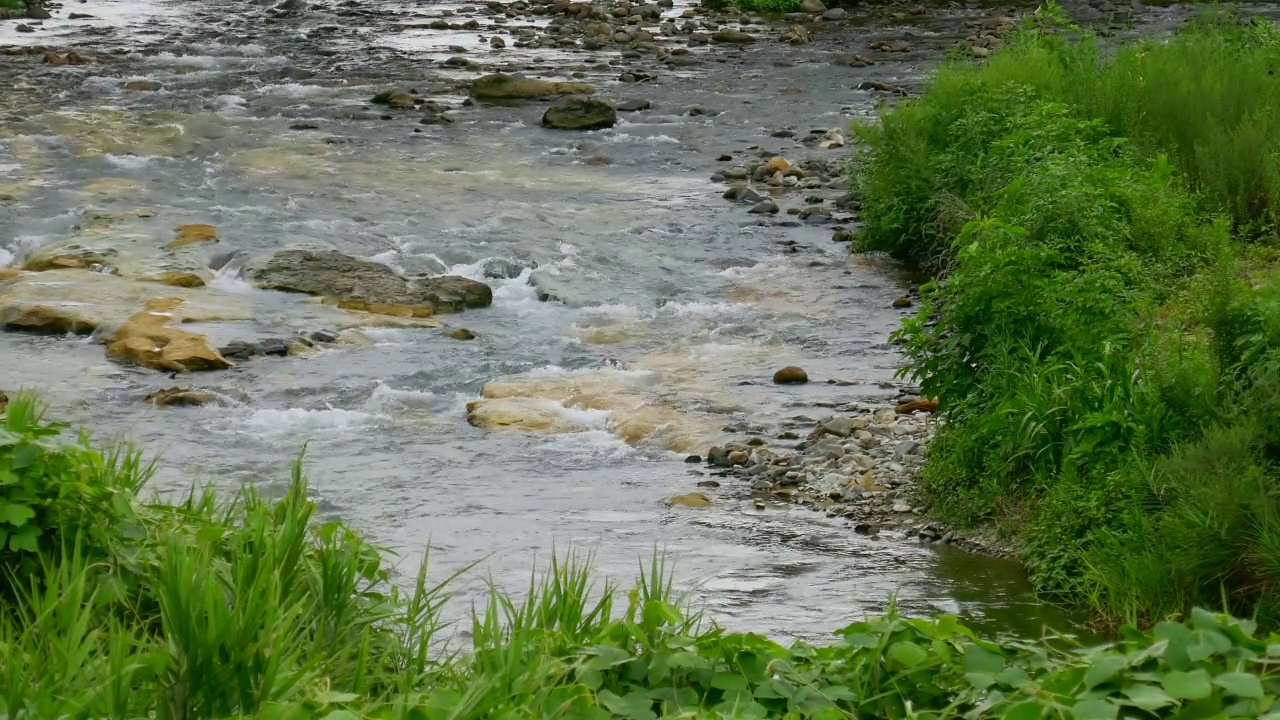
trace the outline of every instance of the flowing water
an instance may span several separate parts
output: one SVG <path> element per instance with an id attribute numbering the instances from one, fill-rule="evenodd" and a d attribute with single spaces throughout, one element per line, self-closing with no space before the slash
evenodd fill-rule
<path id="1" fill-rule="evenodd" d="M 265 6 L 229 1 L 94 0 L 67 6 L 94 19 L 48 21 L 31 35 L 0 24 L 0 44 L 40 43 L 95 56 L 92 64 L 55 68 L 24 57 L 5 60 L 14 85 L 0 99 L 0 267 L 108 215 L 109 233 L 155 239 L 183 222 L 216 224 L 223 249 L 262 253 L 292 244 L 322 244 L 411 273 L 452 273 L 485 280 L 495 289 L 493 306 L 442 319 L 475 332 L 477 340 L 462 343 L 433 327 L 366 327 L 359 343 L 329 347 L 308 358 L 254 358 L 226 371 L 171 380 L 162 373 L 113 363 L 91 339 L 0 333 L 0 389 L 38 388 L 53 416 L 82 424 L 98 437 L 127 436 L 163 460 L 154 488 L 171 493 L 193 482 L 278 487 L 305 443 L 307 473 L 325 514 L 343 518 L 401 553 L 409 571 L 429 544 L 434 575 L 479 562 L 462 586 L 462 601 L 475 598 L 487 576 L 516 591 L 554 550 L 590 550 L 602 575 L 628 582 L 655 548 L 666 552 L 679 584 L 724 624 L 784 636 L 819 636 L 896 600 L 910 613 L 956 612 L 995 629 L 1029 633 L 1067 620 L 1032 599 L 1022 575 L 1007 563 L 895 538 L 857 536 L 844 522 L 802 509 L 759 511 L 729 495 L 708 509 L 670 508 L 661 499 L 693 489 L 703 470 L 683 462 L 686 452 L 751 429 L 773 438 L 792 416 L 822 417 L 834 404 L 892 399 L 898 357 L 886 340 L 904 312 L 890 307 L 907 280 L 891 264 L 849 257 L 827 229 L 754 216 L 720 198 L 717 155 L 760 145 L 792 156 L 841 157 L 845 150 L 799 150 L 773 131 L 835 128 L 871 111 L 876 97 L 853 88 L 864 79 L 912 83 L 937 52 L 856 70 L 827 63 L 831 51 L 858 52 L 871 37 L 909 37 L 925 46 L 954 41 L 921 23 L 827 38 L 812 46 L 695 50 L 703 64 L 662 73 L 652 85 L 621 85 L 610 52 L 492 51 L 472 33 L 414 28 L 449 5 L 363 3 L 359 14 L 320 4 L 295 17 L 267 18 Z M 487 66 L 531 67 L 548 75 L 581 74 L 614 100 L 643 96 L 655 104 L 608 131 L 570 134 L 540 129 L 540 104 L 459 108 L 452 126 L 429 126 L 367 106 L 367 98 L 390 85 L 416 87 L 474 77 L 478 70 L 440 68 L 452 44 Z M 333 318 L 298 297 L 255 289 L 238 277 L 233 262 L 202 293 L 238 310 L 194 328 L 216 340 L 275 337 L 321 328 Z M 483 430 L 466 423 L 466 404 L 494 379 L 553 414 L 574 431 L 539 435 Z M 177 383 L 216 390 L 227 402 L 197 408 L 153 408 L 142 396 Z M 800 364 L 816 382 L 797 388 L 770 384 L 775 368 Z M 632 438 L 619 423 L 624 409 L 661 428 Z M 537 269 L 561 301 L 540 302 L 529 278 Z M 121 82 L 159 80 L 160 92 L 126 92 Z M 435 99 L 458 106 L 464 96 L 449 89 Z"/>

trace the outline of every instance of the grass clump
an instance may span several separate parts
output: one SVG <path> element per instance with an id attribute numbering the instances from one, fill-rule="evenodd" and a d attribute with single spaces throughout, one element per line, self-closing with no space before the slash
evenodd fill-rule
<path id="1" fill-rule="evenodd" d="M 441 609 L 448 587 L 425 583 L 425 566 L 407 591 L 392 585 L 386 554 L 338 522 L 317 522 L 298 468 L 282 498 L 269 500 L 247 489 L 225 504 L 208 493 L 192 493 L 178 504 L 142 503 L 136 495 L 150 473 L 133 452 L 100 455 L 83 440 L 65 444 L 58 425 L 43 423 L 30 396 L 11 404 L 0 439 L 1 485 L 12 492 L 5 504 L 34 509 L 2 517 L 7 529 L 40 525 L 34 548 L 12 531 L 5 555 L 6 593 L 0 597 L 0 716 L 9 720 L 68 718 L 423 720 L 490 718 L 654 719 L 659 718 L 1007 718 L 1225 715 L 1256 718 L 1280 710 L 1280 636 L 1262 636 L 1252 622 L 1196 610 L 1188 623 L 1162 622 L 1149 633 L 1126 627 L 1114 644 L 1084 649 L 1065 637 L 1042 642 L 983 640 L 949 616 L 910 620 L 895 613 L 851 624 L 826 645 L 778 644 L 758 635 L 724 632 L 678 603 L 663 565 L 656 557 L 629 592 L 594 586 L 585 562 L 569 557 L 534 578 L 521 602 L 493 590 L 485 607 L 473 614 L 469 644 L 450 648 Z M 78 503 L 101 510 L 100 498 L 109 497 L 107 512 L 71 512 L 66 527 L 51 523 Z"/>
<path id="2" fill-rule="evenodd" d="M 1051 5 L 984 65 L 958 59 L 943 66 L 922 97 L 882 114 L 880 125 L 858 128 L 867 145 L 857 177 L 867 224 L 857 248 L 890 252 L 934 270 L 921 311 L 898 332 L 912 373 L 939 402 L 947 421 L 931 450 L 921 481 L 936 513 L 963 526 L 995 523 L 1022 542 L 1023 558 L 1041 591 L 1091 608 L 1110 620 L 1153 620 L 1228 596 L 1233 609 L 1280 623 L 1280 413 L 1280 279 L 1271 271 L 1280 158 L 1280 82 L 1270 70 L 1280 59 L 1280 35 L 1272 25 L 1200 21 L 1171 38 L 1106 48 L 1066 24 Z"/>

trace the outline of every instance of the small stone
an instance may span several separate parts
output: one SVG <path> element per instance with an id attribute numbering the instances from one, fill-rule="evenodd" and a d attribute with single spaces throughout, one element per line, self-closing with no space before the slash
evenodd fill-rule
<path id="1" fill-rule="evenodd" d="M 734 159 L 732 155 L 728 154 L 722 154 L 717 157 L 717 162 L 729 162 Z"/>
<path id="2" fill-rule="evenodd" d="M 502 37 L 498 36 L 494 36 L 490 38 L 489 43 L 492 49 L 502 49 L 506 47 L 506 42 Z"/>
<path id="3" fill-rule="evenodd" d="M 803 0 L 799 6 L 799 10 L 804 13 L 813 14 L 823 14 L 827 9 L 821 0 Z"/>
<path id="4" fill-rule="evenodd" d="M 636 112 L 651 109 L 652 105 L 651 101 L 644 99 L 634 99 L 625 101 L 616 106 L 616 110 L 620 112 Z"/>
<path id="5" fill-rule="evenodd" d="M 892 511 L 895 513 L 908 513 L 912 511 L 912 507 L 908 504 L 904 503 L 894 503 L 892 506 Z"/>
<path id="6" fill-rule="evenodd" d="M 456 340 L 465 341 L 476 339 L 476 335 L 471 331 L 465 328 L 458 328 L 450 332 L 450 337 Z"/>
<path id="7" fill-rule="evenodd" d="M 21 23 L 15 26 L 15 32 L 26 33 L 33 33 L 36 31 L 32 27 L 26 24 Z"/>
<path id="8" fill-rule="evenodd" d="M 156 81 L 140 80 L 125 82 L 122 86 L 124 90 L 132 92 L 152 92 L 162 90 L 162 83 Z"/>
<path id="9" fill-rule="evenodd" d="M 205 405 L 216 401 L 218 397 L 211 392 L 193 390 L 185 388 L 175 387 L 151 393 L 145 397 L 144 401 L 154 406 L 175 407 L 184 407 Z M 4 393 L 0 393 L 1 398 Z M 4 406 L 0 405 L 0 410 Z"/>
<path id="10" fill-rule="evenodd" d="M 806 384 L 809 380 L 807 373 L 802 368 L 795 366 L 787 366 L 777 371 L 773 377 L 774 384 Z"/>
<path id="11" fill-rule="evenodd" d="M 755 42 L 756 38 L 749 34 L 740 30 L 732 29 L 722 29 L 713 34 L 711 38 L 714 42 L 726 44 L 745 44 Z"/>
<path id="12" fill-rule="evenodd" d="M 289 351 L 287 341 L 277 338 L 271 338 L 260 342 L 256 345 L 257 353 L 263 355 L 284 357 L 288 355 Z"/>
<path id="13" fill-rule="evenodd" d="M 751 214 L 776 214 L 779 212 L 779 208 L 777 204 L 770 200 L 764 200 L 753 207 L 747 212 Z"/>
<path id="14" fill-rule="evenodd" d="M 694 464 L 702 462 L 702 456 L 694 454 L 686 457 L 684 461 L 685 463 Z"/>
<path id="15" fill-rule="evenodd" d="M 899 459 L 910 456 L 920 455 L 923 448 L 922 444 L 915 440 L 907 439 L 899 442 L 895 448 L 894 455 Z"/>
<path id="16" fill-rule="evenodd" d="M 748 452 L 740 450 L 730 452 L 727 457 L 728 462 L 732 465 L 739 466 L 745 466 L 749 460 L 750 456 Z"/>
<path id="17" fill-rule="evenodd" d="M 894 300 L 892 304 L 893 308 L 908 308 L 913 306 L 914 302 L 912 298 L 908 296 L 903 296 Z"/>
<path id="18" fill-rule="evenodd" d="M 823 19 L 829 21 L 837 21 L 845 19 L 847 12 L 842 8 L 833 8 L 825 11 L 822 15 Z"/>

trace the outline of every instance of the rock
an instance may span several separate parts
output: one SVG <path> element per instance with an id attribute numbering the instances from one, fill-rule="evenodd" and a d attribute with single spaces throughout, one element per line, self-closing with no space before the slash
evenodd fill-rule
<path id="1" fill-rule="evenodd" d="M 729 187 L 722 196 L 726 199 L 746 203 L 758 203 L 766 199 L 761 195 L 744 184 L 737 184 Z"/>
<path id="2" fill-rule="evenodd" d="M 892 511 L 895 513 L 910 513 L 912 509 L 910 505 L 906 503 L 894 503 L 892 506 Z"/>
<path id="3" fill-rule="evenodd" d="M 623 102 L 616 106 L 616 110 L 620 112 L 633 112 L 647 110 L 652 107 L 651 101 L 644 99 L 634 99 Z"/>
<path id="4" fill-rule="evenodd" d="M 415 105 L 415 100 L 412 94 L 404 90 L 394 88 L 377 93 L 370 100 L 371 103 L 383 105 L 403 109 L 412 109 Z"/>
<path id="5" fill-rule="evenodd" d="M 837 21 L 845 19 L 847 12 L 842 8 L 833 8 L 822 13 L 822 19 L 829 21 Z"/>
<path id="6" fill-rule="evenodd" d="M 543 115 L 542 126 L 549 128 L 575 130 L 595 130 L 614 126 L 617 121 L 617 114 L 613 107 L 602 101 L 593 98 L 574 96 L 565 96 L 555 100 Z"/>
<path id="7" fill-rule="evenodd" d="M 808 375 L 802 368 L 795 366 L 789 366 L 781 369 L 776 372 L 773 377 L 774 384 L 806 384 L 809 380 Z"/>
<path id="8" fill-rule="evenodd" d="M 989 58 L 992 52 L 990 48 L 978 46 L 971 46 L 969 49 L 970 54 L 974 57 L 979 58 Z"/>
<path id="9" fill-rule="evenodd" d="M 571 290 L 558 275 L 554 274 L 554 270 L 539 269 L 531 272 L 527 284 L 535 288 L 537 299 L 541 302 L 554 302 L 570 303 L 571 297 Z"/>
<path id="10" fill-rule="evenodd" d="M 729 453 L 725 448 L 718 446 L 712 446 L 707 453 L 707 464 L 718 467 L 728 467 L 732 465 L 729 459 Z"/>
<path id="11" fill-rule="evenodd" d="M 124 90 L 132 92 L 153 92 L 161 90 L 163 86 L 161 82 L 155 81 L 143 80 L 127 81 L 121 86 Z"/>
<path id="12" fill-rule="evenodd" d="M 702 457 L 696 454 L 686 456 L 684 462 L 688 464 L 697 464 L 702 462 Z"/>
<path id="13" fill-rule="evenodd" d="M 792 167 L 791 163 L 781 156 L 775 156 L 768 161 L 764 167 L 766 172 L 770 174 L 778 172 L 787 173 Z"/>
<path id="14" fill-rule="evenodd" d="M 837 417 L 822 426 L 822 430 L 828 433 L 842 437 L 849 437 L 855 429 L 859 429 L 855 418 L 849 417 Z"/>
<path id="15" fill-rule="evenodd" d="M 891 307 L 898 308 L 909 308 L 913 306 L 914 302 L 910 296 L 902 296 L 894 300 Z"/>
<path id="16" fill-rule="evenodd" d="M 47 20 L 52 18 L 51 14 L 37 1 L 28 1 L 26 7 L 26 18 L 36 20 Z"/>
<path id="17" fill-rule="evenodd" d="M 875 64 L 874 59 L 858 54 L 839 54 L 832 57 L 832 63 L 839 66 L 858 67 L 863 67 Z"/>
<path id="18" fill-rule="evenodd" d="M 748 463 L 750 456 L 748 452 L 740 450 L 736 450 L 728 453 L 727 459 L 730 465 L 739 466 L 744 466 Z"/>
<path id="19" fill-rule="evenodd" d="M 92 14 L 80 13 L 73 12 L 68 15 L 68 19 L 75 20 L 93 19 L 96 17 Z"/>
<path id="20" fill-rule="evenodd" d="M 800 211 L 799 218 L 809 224 L 824 224 L 832 221 L 832 211 L 828 208 L 824 206 L 807 206 Z"/>
<path id="21" fill-rule="evenodd" d="M 23 270 L 38 272 L 61 269 L 80 268 L 85 269 L 98 265 L 103 265 L 114 259 L 117 253 L 114 249 L 88 247 L 75 243 L 54 243 L 37 249 L 27 254 L 23 262 Z"/>
<path id="22" fill-rule="evenodd" d="M 154 406 L 175 407 L 181 407 L 200 406 L 218 401 L 217 396 L 209 392 L 177 387 L 173 387 L 148 394 L 143 401 Z"/>
<path id="23" fill-rule="evenodd" d="M 907 439 L 899 442 L 894 450 L 894 457 L 900 460 L 908 456 L 913 456 L 920 455 L 923 448 L 922 444 L 915 440 Z"/>
<path id="24" fill-rule="evenodd" d="M 734 29 L 722 29 L 713 34 L 711 38 L 714 42 L 725 44 L 746 44 L 755 42 L 755 37 L 743 31 Z"/>
<path id="25" fill-rule="evenodd" d="M 4 414 L 6 411 L 9 403 L 9 399 L 8 395 L 4 392 L 0 390 L 0 414 Z"/>
<path id="26" fill-rule="evenodd" d="M 174 317 L 171 312 L 184 302 L 178 298 L 158 298 L 147 303 L 145 309 L 109 333 L 104 339 L 108 346 L 106 352 L 107 357 L 126 360 L 148 368 L 172 372 L 205 371 L 229 368 L 231 364 L 201 335 L 169 326 Z"/>
<path id="27" fill-rule="evenodd" d="M 693 508 L 703 508 L 712 506 L 712 499 L 706 493 L 700 492 L 693 492 L 668 498 L 664 501 L 669 505 L 678 505 Z"/>
<path id="28" fill-rule="evenodd" d="M 812 39 L 810 32 L 802 25 L 793 25 L 781 37 L 781 41 L 794 45 L 808 44 Z"/>
<path id="29" fill-rule="evenodd" d="M 450 337 L 456 340 L 467 341 L 475 339 L 475 334 L 471 331 L 465 328 L 457 328 L 450 333 Z"/>
<path id="30" fill-rule="evenodd" d="M 821 0 L 803 0 L 799 6 L 799 10 L 804 13 L 813 14 L 820 14 L 828 10 Z"/>
<path id="31" fill-rule="evenodd" d="M 506 47 L 506 42 L 502 37 L 498 36 L 491 36 L 489 43 L 492 49 L 502 49 Z"/>
<path id="32" fill-rule="evenodd" d="M 585 426 L 571 422 L 554 410 L 554 404 L 541 399 L 512 397 L 508 398 L 487 398 L 467 403 L 467 422 L 478 428 L 490 430 L 510 430 L 543 433 L 568 433 L 585 431 Z"/>
<path id="33" fill-rule="evenodd" d="M 779 208 L 777 204 L 770 200 L 764 200 L 748 210 L 748 213 L 753 214 L 776 214 L 779 212 Z"/>
<path id="34" fill-rule="evenodd" d="M 259 342 L 255 346 L 255 350 L 257 355 L 284 357 L 289 354 L 289 345 L 286 340 L 278 338 L 270 338 Z"/>
<path id="35" fill-rule="evenodd" d="M 218 231 L 215 226 L 207 224 L 186 224 L 175 227 L 175 239 L 164 246 L 166 250 L 202 242 L 218 242 Z"/>
<path id="36" fill-rule="evenodd" d="M 593 92 L 592 86 L 584 83 L 558 82 L 524 78 L 503 74 L 493 74 L 480 77 L 473 82 L 470 94 L 477 99 L 533 99 L 544 98 L 558 95 L 589 94 Z"/>
<path id="37" fill-rule="evenodd" d="M 896 52 L 903 53 L 911 51 L 911 47 L 907 42 L 899 40 L 891 41 L 877 41 L 869 44 L 869 49 L 885 52 Z"/>
<path id="38" fill-rule="evenodd" d="M 459 312 L 466 308 L 486 307 L 492 303 L 492 290 L 484 283 L 456 276 L 410 279 L 401 276 L 385 265 L 327 250 L 290 249 L 279 252 L 249 269 L 247 274 L 254 283 L 265 289 L 302 293 L 330 298 L 342 308 L 403 317 L 428 317 L 436 313 Z"/>
<path id="39" fill-rule="evenodd" d="M 18 23 L 15 28 L 15 31 L 21 33 L 33 33 L 35 32 L 34 28 L 26 24 Z"/>
<path id="40" fill-rule="evenodd" d="M 908 414 L 919 411 L 927 412 L 931 413 L 936 411 L 938 407 L 938 399 L 934 398 L 932 399 L 924 399 L 901 404 L 896 407 L 896 412 L 902 414 Z"/>
<path id="41" fill-rule="evenodd" d="M 482 266 L 483 277 L 495 279 L 514 279 L 520 276 L 524 269 L 522 265 L 513 261 L 503 258 L 490 258 L 485 260 Z"/>

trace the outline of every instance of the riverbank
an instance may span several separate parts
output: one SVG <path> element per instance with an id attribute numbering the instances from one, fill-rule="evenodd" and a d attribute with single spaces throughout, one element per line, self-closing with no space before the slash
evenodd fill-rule
<path id="1" fill-rule="evenodd" d="M 533 576 L 527 598 L 513 602 L 494 589 L 471 617 L 469 637 L 453 633 L 442 608 L 457 576 L 430 583 L 423 562 L 416 582 L 403 592 L 390 585 L 390 556 L 338 521 L 321 521 L 298 465 L 286 491 L 274 501 L 247 487 L 231 503 L 198 489 L 176 505 L 138 499 L 153 470 L 128 450 L 99 454 L 84 437 L 68 443 L 65 426 L 43 422 L 32 397 L 16 397 L 3 412 L 0 463 L 13 481 L 0 486 L 0 518 L 7 542 L 0 549 L 0 570 L 21 573 L 24 583 L 6 585 L 0 598 L 0 712 L 12 718 L 168 716 L 190 718 L 487 718 L 534 712 L 543 717 L 651 718 L 690 714 L 818 718 L 838 715 L 889 719 L 920 712 L 936 717 L 1111 717 L 1140 710 L 1163 718 L 1193 708 L 1261 718 L 1274 704 L 1276 636 L 1258 636 L 1252 623 L 1197 610 L 1187 624 L 1162 623 L 1150 634 L 1127 628 L 1116 645 L 1081 649 L 1066 640 L 1038 643 L 981 639 L 950 616 L 911 620 L 892 614 L 850 624 L 830 643 L 781 645 L 759 635 L 718 630 L 672 592 L 672 580 L 657 556 L 631 593 L 592 584 L 589 564 L 570 557 Z"/>
<path id="2" fill-rule="evenodd" d="M 1278 54 L 1274 23 L 1210 11 L 1165 42 L 1108 43 L 1081 31 L 1052 5 L 1037 14 L 1037 24 L 981 66 L 960 60 L 946 64 L 918 101 L 885 113 L 879 126 L 867 129 L 857 181 L 865 226 L 854 248 L 888 251 L 933 269 L 938 279 L 922 288 L 922 310 L 896 335 L 925 394 L 938 398 L 942 422 L 920 475 L 920 492 L 940 516 L 963 527 L 992 527 L 1015 543 L 1041 592 L 1084 607 L 1105 621 L 1152 620 L 1186 612 L 1196 603 L 1221 601 L 1268 624 L 1275 624 L 1276 469 L 1271 456 L 1275 360 L 1273 320 L 1276 153 L 1265 127 L 1279 91 L 1268 70 Z"/>

